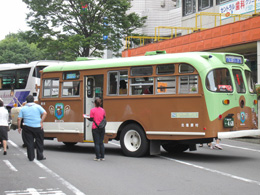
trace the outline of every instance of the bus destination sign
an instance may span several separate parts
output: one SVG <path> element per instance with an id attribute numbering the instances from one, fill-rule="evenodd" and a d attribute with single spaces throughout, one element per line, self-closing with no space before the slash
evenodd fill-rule
<path id="1" fill-rule="evenodd" d="M 226 63 L 230 63 L 243 64 L 243 60 L 242 56 L 237 56 L 229 55 L 224 56 L 226 57 Z"/>

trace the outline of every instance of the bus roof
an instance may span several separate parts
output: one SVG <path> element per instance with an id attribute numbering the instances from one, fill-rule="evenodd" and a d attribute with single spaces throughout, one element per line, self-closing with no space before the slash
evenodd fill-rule
<path id="1" fill-rule="evenodd" d="M 222 53 L 200 52 L 189 52 L 185 53 L 164 54 L 144 56 L 133 57 L 119 58 L 99 60 L 83 61 L 76 61 L 61 63 L 59 65 L 46 67 L 42 72 L 50 72 L 69 71 L 73 71 L 91 69 L 111 68 L 116 67 L 140 66 L 157 64 L 178 63 L 189 63 L 195 66 L 195 68 L 203 70 L 209 64 L 208 61 L 209 60 L 216 62 L 218 61 L 222 61 L 221 65 L 222 64 L 225 63 L 225 55 L 230 55 L 241 56 L 243 60 L 244 65 L 244 57 L 240 55 L 231 53 Z M 219 64 L 221 63 L 213 63 L 215 64 Z"/>
<path id="2" fill-rule="evenodd" d="M 38 61 L 35 61 L 31 62 L 28 64 L 18 64 L 10 63 L 4 64 L 0 64 L 0 71 L 5 70 L 9 70 L 25 68 L 29 68 L 37 66 L 48 66 L 55 65 L 66 62 L 64 61 L 47 60 L 42 60 Z"/>

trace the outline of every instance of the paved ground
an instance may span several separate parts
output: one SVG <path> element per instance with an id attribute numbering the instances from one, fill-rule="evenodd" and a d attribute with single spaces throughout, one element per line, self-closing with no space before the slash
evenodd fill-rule
<path id="1" fill-rule="evenodd" d="M 260 136 L 255 136 L 257 137 L 252 137 L 238 138 L 232 139 L 235 140 L 246 142 L 258 144 L 260 144 Z"/>

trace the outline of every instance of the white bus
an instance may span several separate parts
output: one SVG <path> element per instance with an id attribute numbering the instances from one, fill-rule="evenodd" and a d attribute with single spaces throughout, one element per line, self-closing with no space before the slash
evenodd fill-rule
<path id="1" fill-rule="evenodd" d="M 54 61 L 44 60 L 42 61 L 35 61 L 28 64 L 12 64 L 14 63 L 6 64 L 0 64 L 0 97 L 4 102 L 5 106 L 9 111 L 16 103 L 18 107 L 25 101 L 26 97 L 30 94 L 34 96 L 36 101 L 38 97 L 38 90 L 35 85 L 40 85 L 40 73 L 39 71 L 46 67 L 50 65 L 55 65 L 60 63 L 62 61 Z"/>

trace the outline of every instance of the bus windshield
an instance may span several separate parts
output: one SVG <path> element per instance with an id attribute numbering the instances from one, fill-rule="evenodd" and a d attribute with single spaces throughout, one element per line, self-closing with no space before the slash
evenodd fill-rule
<path id="1" fill-rule="evenodd" d="M 246 80 L 248 87 L 250 93 L 254 93 L 255 91 L 255 86 L 253 81 L 252 74 L 250 71 L 245 71 L 246 79 Z"/>
<path id="2" fill-rule="evenodd" d="M 241 70 L 235 69 L 231 72 L 233 72 L 233 74 L 235 82 L 236 88 L 238 93 L 244 93 L 246 92 L 245 87 L 244 81 L 243 79 Z"/>
<path id="3" fill-rule="evenodd" d="M 230 94 L 233 90 L 233 88 L 230 74 L 228 69 L 224 68 L 219 68 L 221 69 L 215 69 L 209 72 L 206 78 L 206 86 L 208 90 L 215 92 L 230 92 Z"/>

